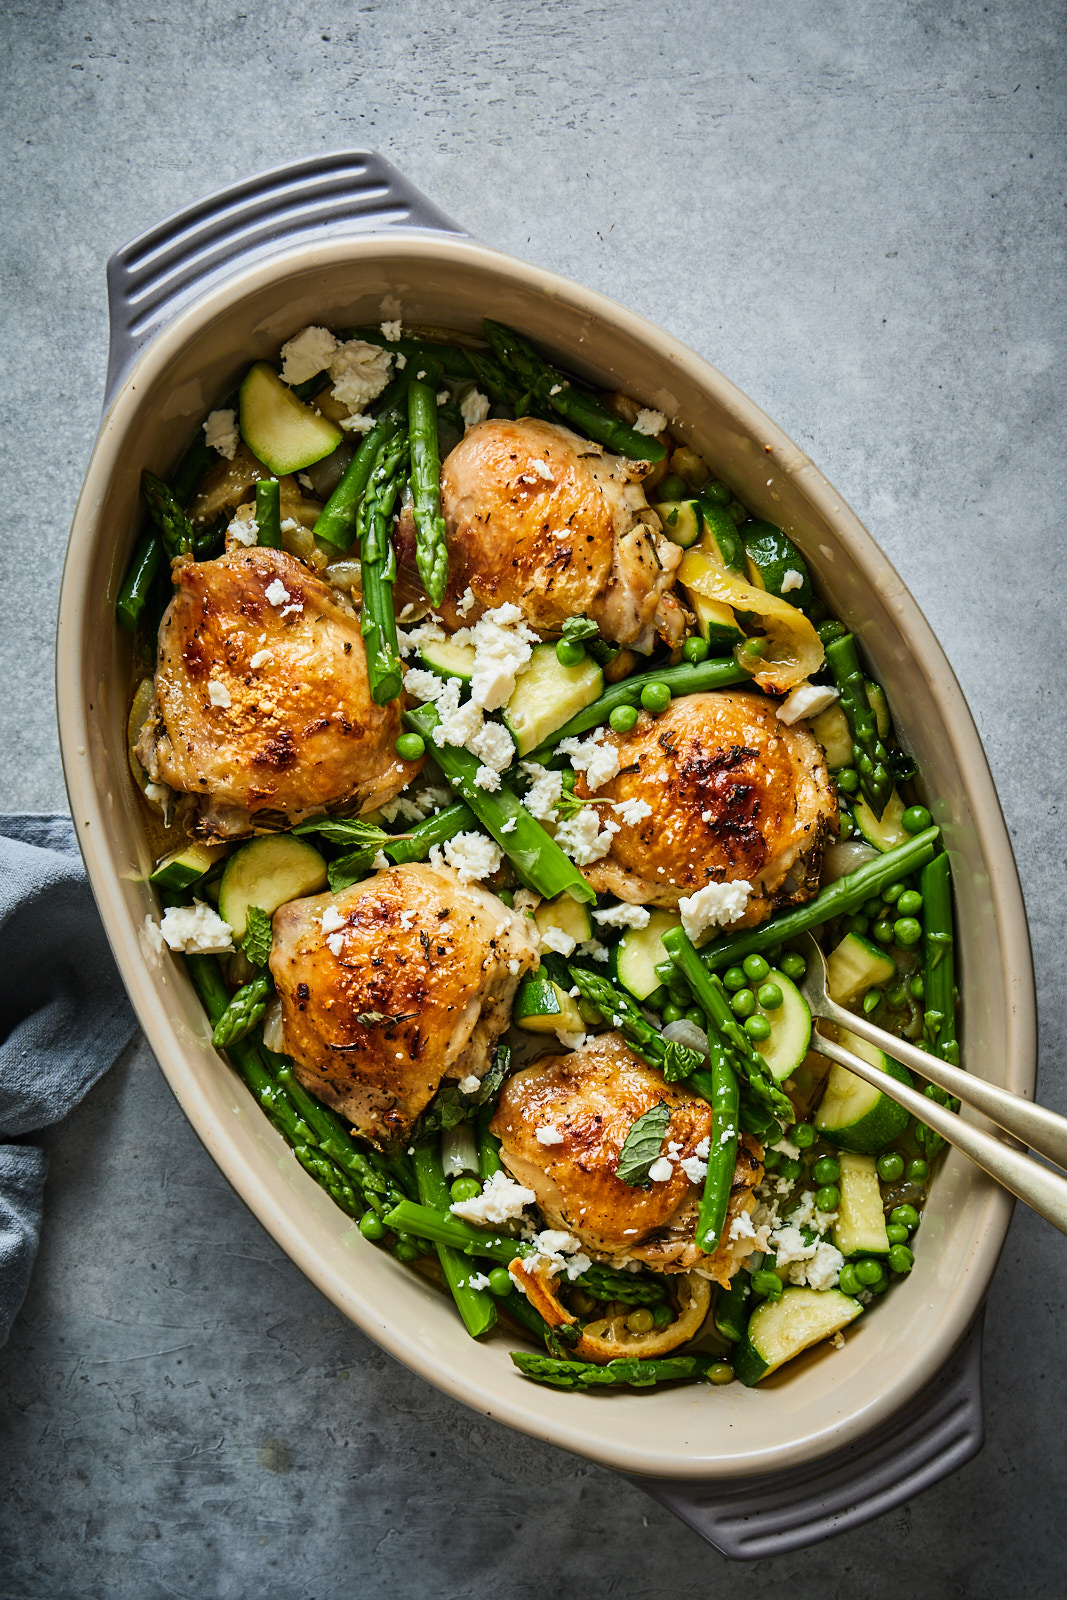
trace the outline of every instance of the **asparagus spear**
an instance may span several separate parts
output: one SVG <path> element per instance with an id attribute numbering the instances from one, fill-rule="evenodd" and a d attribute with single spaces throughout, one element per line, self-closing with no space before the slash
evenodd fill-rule
<path id="1" fill-rule="evenodd" d="M 496 1108 L 491 1104 L 486 1104 L 479 1108 L 477 1117 L 479 1159 L 479 1173 L 483 1184 L 497 1172 L 502 1170 L 502 1163 L 499 1156 L 500 1142 L 488 1127 Z"/>
<path id="2" fill-rule="evenodd" d="M 959 1052 L 955 1022 L 956 998 L 954 966 L 954 943 L 951 880 L 948 855 L 943 852 L 925 866 L 920 876 L 920 889 L 923 899 L 923 934 L 924 1036 L 927 1048 L 940 1059 L 959 1066 Z M 916 1138 L 931 1157 L 944 1143 L 943 1137 L 922 1123 L 916 1127 Z M 927 1085 L 924 1092 L 939 1103 L 958 1109 L 959 1102 L 935 1085 Z"/>
<path id="3" fill-rule="evenodd" d="M 394 423 L 390 415 L 385 414 L 363 438 L 358 449 L 326 503 L 313 528 L 314 536 L 343 551 L 349 548 L 355 536 L 357 513 L 382 443 L 391 434 Z"/>
<path id="4" fill-rule="evenodd" d="M 732 1343 L 737 1342 L 743 1337 L 747 1326 L 746 1303 L 751 1295 L 748 1270 L 740 1269 L 730 1281 L 728 1289 L 719 1288 L 716 1298 L 713 1319 L 716 1330 L 723 1338 Z"/>
<path id="5" fill-rule="evenodd" d="M 666 684 L 675 696 L 717 689 L 746 680 L 750 676 L 732 659 L 708 660 L 698 664 L 683 664 L 633 676 L 613 685 L 602 695 L 549 735 L 532 754 L 533 759 L 555 747 L 562 739 L 575 736 L 608 721 L 611 713 L 618 705 L 639 706 L 642 691 L 649 683 Z"/>
<path id="6" fill-rule="evenodd" d="M 236 992 L 229 1001 L 226 1009 L 214 1026 L 212 1041 L 217 1049 L 226 1049 L 252 1032 L 262 1016 L 268 1000 L 274 989 L 273 979 L 268 972 L 255 977 Z"/>
<path id="7" fill-rule="evenodd" d="M 395 422 L 382 440 L 357 515 L 357 535 L 360 545 L 362 600 L 361 605 L 361 630 L 365 643 L 369 683 L 374 701 L 381 706 L 400 695 L 402 684 L 392 586 L 396 576 L 396 554 L 389 535 L 389 526 L 407 459 L 408 442 L 400 422 Z"/>
<path id="8" fill-rule="evenodd" d="M 189 555 L 193 553 L 194 537 L 191 523 L 170 488 L 156 475 L 145 469 L 141 476 L 141 491 L 147 505 L 151 519 L 159 530 L 165 554 L 170 560 L 180 555 Z"/>
<path id="9" fill-rule="evenodd" d="M 548 1385 L 570 1390 L 629 1385 L 637 1387 L 651 1387 L 662 1382 L 691 1382 L 703 1378 L 712 1359 L 701 1355 L 680 1356 L 657 1359 L 620 1358 L 603 1365 L 562 1360 L 533 1353 L 511 1351 L 511 1359 L 524 1376 Z"/>
<path id="10" fill-rule="evenodd" d="M 630 996 L 603 977 L 577 965 L 570 965 L 568 969 L 573 983 L 579 990 L 583 998 L 595 1006 L 612 1025 L 622 1031 L 637 1053 L 650 1065 L 662 1071 L 668 1081 L 686 1077 L 700 1066 L 702 1058 L 694 1051 L 678 1043 L 664 1039 L 660 1030 L 647 1021 L 636 1002 Z"/>
<path id="11" fill-rule="evenodd" d="M 592 397 L 576 390 L 568 377 L 541 358 L 532 345 L 513 330 L 486 318 L 484 324 L 487 339 L 499 360 L 517 376 L 522 386 L 540 401 L 568 420 L 582 432 L 619 454 L 635 460 L 660 461 L 666 452 L 661 442 L 631 428 Z"/>
<path id="12" fill-rule="evenodd" d="M 478 820 L 506 854 L 524 884 L 549 899 L 565 891 L 580 902 L 593 901 L 595 894 L 575 866 L 505 784 L 492 794 L 480 788 L 475 779 L 480 763 L 476 757 L 460 747 L 434 745 L 433 757 L 453 788 L 460 793 Z M 440 719 L 433 705 L 429 704 L 403 712 L 405 724 L 429 743 Z"/>
<path id="13" fill-rule="evenodd" d="M 470 1287 L 471 1265 L 466 1255 L 446 1244 L 438 1242 L 435 1247 L 442 1270 L 468 1333 L 476 1339 L 495 1325 L 498 1315 L 492 1296 L 484 1290 Z M 448 1186 L 441 1163 L 439 1139 L 435 1136 L 420 1142 L 415 1148 L 414 1163 L 420 1199 L 424 1205 L 447 1211 L 450 1202 Z"/>
<path id="14" fill-rule="evenodd" d="M 518 416 L 528 410 L 529 397 L 491 355 L 484 351 L 472 352 L 468 355 L 475 377 L 481 389 L 498 405 L 515 411 Z"/>
<path id="15" fill-rule="evenodd" d="M 840 702 L 852 734 L 854 755 L 862 792 L 877 817 L 881 817 L 892 792 L 893 783 L 888 753 L 878 734 L 876 716 L 869 703 L 864 675 L 859 662 L 854 636 L 847 634 L 832 640 L 826 645 L 825 659 L 834 676 L 840 695 Z"/>
<path id="16" fill-rule="evenodd" d="M 282 545 L 280 510 L 280 489 L 278 480 L 274 478 L 257 480 L 255 488 L 256 521 L 258 530 L 257 542 L 260 547 L 279 549 Z"/>
<path id="17" fill-rule="evenodd" d="M 852 913 L 889 883 L 905 878 L 926 865 L 933 857 L 938 847 L 939 829 L 930 827 L 826 887 L 815 898 L 803 905 L 774 917 L 754 928 L 722 936 L 701 948 L 700 957 L 707 966 L 719 969 L 735 964 L 752 952 L 765 950 L 818 926 L 836 916 Z"/>
<path id="18" fill-rule="evenodd" d="M 158 535 L 152 534 L 141 540 L 136 547 L 116 602 L 116 615 L 120 625 L 127 631 L 132 632 L 136 630 L 151 590 L 152 584 L 163 562 L 163 545 Z"/>
<path id="19" fill-rule="evenodd" d="M 739 1127 L 739 1098 L 738 1081 L 728 1053 L 721 1040 L 715 1040 L 709 1035 L 711 1058 L 713 1129 L 704 1187 L 699 1205 L 694 1241 L 707 1254 L 714 1254 L 720 1242 L 729 1204 L 737 1155 Z"/>
<path id="20" fill-rule="evenodd" d="M 408 410 L 411 457 L 411 482 L 416 540 L 416 563 L 426 591 L 434 605 L 440 605 L 447 579 L 448 558 L 445 523 L 441 508 L 440 483 L 440 459 L 438 441 L 436 394 L 429 385 L 416 379 L 410 383 L 408 391 Z"/>
<path id="21" fill-rule="evenodd" d="M 382 844 L 383 852 L 396 864 L 426 859 L 434 846 L 444 843 L 461 832 L 468 831 L 477 823 L 474 813 L 466 804 L 460 802 L 445 808 L 412 828 L 407 836 Z"/>

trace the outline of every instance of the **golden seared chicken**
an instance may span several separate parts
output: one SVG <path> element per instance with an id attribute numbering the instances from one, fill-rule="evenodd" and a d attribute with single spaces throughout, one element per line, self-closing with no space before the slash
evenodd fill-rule
<path id="1" fill-rule="evenodd" d="M 385 870 L 337 895 L 324 894 L 288 903 L 275 914 L 270 965 L 281 1001 L 285 1053 L 292 1057 L 297 1075 L 309 1090 L 350 1120 L 360 1133 L 377 1142 L 404 1136 L 435 1094 L 443 1078 L 480 1077 L 488 1067 L 495 1040 L 508 1025 L 513 994 L 522 974 L 538 962 L 531 922 L 477 884 L 463 885 L 453 869 L 419 863 Z"/>
<path id="2" fill-rule="evenodd" d="M 658 630 L 673 639 L 681 635 L 684 612 L 669 590 L 683 552 L 664 537 L 640 487 L 649 465 L 608 455 L 602 447 L 552 423 L 526 418 L 516 421 L 487 421 L 470 428 L 442 465 L 442 505 L 447 527 L 450 580 L 439 613 L 450 630 L 474 623 L 484 611 L 509 602 L 519 607 L 528 625 L 547 635 L 559 631 L 569 616 L 586 615 L 597 622 L 605 638 L 648 652 Z M 412 537 L 408 515 L 398 529 L 402 557 Z M 463 601 L 469 588 L 475 602 Z"/>
<path id="3" fill-rule="evenodd" d="M 419 768 L 396 757 L 395 742 L 401 730 L 399 701 L 379 708 L 370 697 L 364 647 L 356 613 L 336 592 L 285 551 L 254 546 L 206 562 L 180 561 L 174 566 L 175 593 L 160 627 L 154 699 L 141 732 L 136 754 L 152 780 L 196 798 L 195 831 L 204 836 L 241 836 L 257 825 L 279 826 L 328 809 L 371 809 L 395 797 Z"/>
<path id="4" fill-rule="evenodd" d="M 696 1213 L 703 1185 L 702 1163 L 693 1159 L 721 1134 L 709 1104 L 680 1084 L 670 1084 L 633 1052 L 619 1033 L 606 1033 L 586 1043 L 568 1055 L 544 1058 L 507 1079 L 490 1129 L 501 1141 L 501 1159 L 515 1180 L 533 1191 L 550 1226 L 571 1231 L 593 1254 L 608 1258 L 626 1255 L 661 1271 L 682 1272 L 698 1264 L 726 1281 L 752 1246 L 729 1241 L 730 1221 L 755 1206 L 753 1191 L 763 1176 L 758 1146 L 745 1135 L 739 1150 L 724 1238 L 728 1244 L 714 1256 L 705 1256 L 694 1243 Z M 617 1177 L 618 1154 L 636 1119 L 662 1101 L 671 1109 L 663 1147 L 669 1158 L 671 1176 L 642 1188 L 628 1185 Z"/>
<path id="5" fill-rule="evenodd" d="M 679 697 L 658 717 L 642 716 L 631 732 L 605 736 L 618 752 L 620 772 L 595 790 L 596 801 L 644 801 L 652 811 L 634 824 L 623 821 L 624 813 L 611 813 L 619 828 L 607 857 L 581 870 L 594 888 L 626 901 L 673 908 L 711 882 L 746 880 L 754 887 L 740 926 L 762 922 L 774 906 L 807 899 L 817 886 L 826 835 L 838 812 L 821 747 L 805 723 L 779 723 L 772 699 L 750 692 L 728 690 Z M 574 792 L 584 799 L 591 792 L 580 774 Z"/>

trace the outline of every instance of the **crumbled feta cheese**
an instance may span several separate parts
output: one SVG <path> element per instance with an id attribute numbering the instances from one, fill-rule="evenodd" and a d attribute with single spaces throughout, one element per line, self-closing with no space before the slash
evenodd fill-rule
<path id="1" fill-rule="evenodd" d="M 285 605 L 291 601 L 291 595 L 280 578 L 275 577 L 267 587 L 265 591 L 265 597 L 272 606 L 277 607 Z"/>
<path id="2" fill-rule="evenodd" d="M 707 1161 L 700 1158 L 695 1154 L 681 1159 L 680 1164 L 682 1170 L 689 1181 L 695 1185 L 702 1184 L 707 1174 Z"/>
<path id="3" fill-rule="evenodd" d="M 355 413 L 341 419 L 340 425 L 344 431 L 365 435 L 375 426 L 375 417 L 362 413 Z"/>
<path id="4" fill-rule="evenodd" d="M 573 737 L 559 741 L 558 750 L 569 757 L 575 771 L 584 773 L 587 787 L 593 792 L 619 773 L 620 767 L 618 752 L 615 745 L 603 743 L 606 731 L 602 725 L 584 739 Z"/>
<path id="5" fill-rule="evenodd" d="M 799 1158 L 801 1153 L 800 1148 L 783 1136 L 778 1142 L 768 1147 L 782 1155 L 794 1160 Z"/>
<path id="6" fill-rule="evenodd" d="M 555 807 L 562 795 L 562 772 L 549 770 L 536 762 L 524 761 L 520 764 L 523 771 L 532 781 L 523 803 L 532 816 L 540 821 L 545 821 L 552 817 Z"/>
<path id="7" fill-rule="evenodd" d="M 556 1028 L 555 1032 L 558 1040 L 567 1050 L 572 1051 L 579 1049 L 585 1044 L 587 1037 L 586 1031 L 575 1031 L 571 1032 L 561 1028 Z"/>
<path id="8" fill-rule="evenodd" d="M 156 953 L 161 953 L 164 946 L 163 936 L 159 925 L 149 913 L 144 920 L 144 930 L 149 944 Z"/>
<path id="9" fill-rule="evenodd" d="M 239 545 L 249 547 L 256 545 L 258 540 L 258 523 L 250 510 L 233 518 L 226 529 L 226 538 Z"/>
<path id="10" fill-rule="evenodd" d="M 210 905 L 195 899 L 193 907 L 172 907 L 167 909 L 160 923 L 161 936 L 171 950 L 192 954 L 219 954 L 233 950 L 232 929 Z"/>
<path id="11" fill-rule="evenodd" d="M 481 1194 L 469 1200 L 453 1203 L 449 1208 L 452 1213 L 472 1223 L 493 1226 L 499 1226 L 522 1215 L 524 1208 L 535 1203 L 537 1197 L 533 1191 L 519 1184 L 502 1171 L 496 1171 L 484 1184 Z"/>
<path id="12" fill-rule="evenodd" d="M 624 824 L 629 827 L 636 827 L 645 819 L 652 814 L 652 806 L 646 801 L 638 799 L 629 799 L 619 802 L 615 802 L 613 808 Z"/>
<path id="13" fill-rule="evenodd" d="M 339 958 L 344 947 L 344 936 L 343 932 L 334 932 L 326 937 L 326 945 L 335 958 Z"/>
<path id="14" fill-rule="evenodd" d="M 612 838 L 619 830 L 619 824 L 609 820 L 605 821 L 602 830 L 600 824 L 601 820 L 594 807 L 584 807 L 572 817 L 561 822 L 556 833 L 556 843 L 579 866 L 589 865 L 603 858 L 610 851 Z"/>
<path id="15" fill-rule="evenodd" d="M 576 940 L 562 929 L 555 926 L 550 926 L 540 932 L 540 944 L 542 948 L 566 956 L 572 954 L 576 946 Z"/>
<path id="16" fill-rule="evenodd" d="M 840 1270 L 844 1263 L 844 1256 L 830 1243 L 820 1240 L 811 1250 L 810 1259 L 796 1263 L 790 1267 L 789 1277 L 791 1283 L 807 1286 L 817 1290 L 828 1290 L 837 1284 Z"/>
<path id="17" fill-rule="evenodd" d="M 776 714 L 779 721 L 791 725 L 802 718 L 816 717 L 838 698 L 838 690 L 831 686 L 804 684 L 791 691 L 777 708 Z"/>
<path id="18" fill-rule="evenodd" d="M 673 1177 L 674 1169 L 673 1165 L 668 1156 L 662 1155 L 651 1164 L 648 1175 L 650 1180 L 657 1183 L 669 1181 Z"/>
<path id="19" fill-rule="evenodd" d="M 481 1079 L 472 1073 L 459 1080 L 458 1087 L 461 1093 L 468 1096 L 477 1093 L 481 1085 Z"/>
<path id="20" fill-rule="evenodd" d="M 397 352 L 394 356 L 394 362 L 397 370 L 402 371 L 406 368 L 407 362 L 407 356 L 401 352 Z"/>
<path id="21" fill-rule="evenodd" d="M 527 626 L 518 607 L 506 603 L 487 612 L 469 629 L 461 630 L 455 637 L 457 641 L 474 643 L 475 655 L 471 681 L 471 696 L 474 704 L 486 711 L 491 711 L 505 704 L 514 690 L 516 676 L 530 660 L 533 645 L 539 642 L 539 636 Z"/>
<path id="22" fill-rule="evenodd" d="M 273 658 L 270 649 L 263 649 L 258 651 L 250 657 L 249 664 L 253 670 L 258 670 Z"/>
<path id="23" fill-rule="evenodd" d="M 475 1272 L 470 1274 L 467 1281 L 467 1285 L 470 1289 L 479 1290 L 484 1290 L 489 1288 L 490 1280 L 487 1275 L 479 1272 Z"/>
<path id="24" fill-rule="evenodd" d="M 580 1240 L 564 1230 L 547 1229 L 535 1234 L 533 1241 L 537 1254 L 528 1258 L 529 1263 L 538 1268 L 550 1279 L 562 1270 L 572 1282 L 591 1266 L 591 1258 L 583 1252 Z"/>
<path id="25" fill-rule="evenodd" d="M 556 1146 L 565 1142 L 565 1137 L 554 1124 L 545 1124 L 535 1129 L 535 1138 L 542 1146 Z"/>
<path id="26" fill-rule="evenodd" d="M 476 599 L 469 585 L 465 590 L 461 598 L 456 602 L 455 609 L 460 615 L 465 617 L 476 603 Z"/>
<path id="27" fill-rule="evenodd" d="M 392 863 L 387 858 L 382 850 L 378 850 L 372 859 L 371 866 L 377 871 L 381 871 L 390 870 Z"/>
<path id="28" fill-rule="evenodd" d="M 280 374 L 284 383 L 297 386 L 327 369 L 338 347 L 338 342 L 333 334 L 325 327 L 309 326 L 284 344 L 281 350 L 282 370 Z"/>
<path id="29" fill-rule="evenodd" d="M 437 617 L 433 616 L 419 623 L 416 627 L 406 631 L 398 628 L 398 643 L 401 655 L 405 658 L 416 652 L 421 653 L 426 647 L 446 641 L 448 636 Z"/>
<path id="30" fill-rule="evenodd" d="M 621 903 L 601 910 L 594 910 L 593 915 L 595 920 L 607 926 L 640 929 L 648 925 L 651 913 L 646 907 Z"/>
<path id="31" fill-rule="evenodd" d="M 404 674 L 404 689 L 413 698 L 421 702 L 436 701 L 443 693 L 446 681 L 433 672 L 420 668 L 409 668 Z"/>
<path id="32" fill-rule="evenodd" d="M 511 735 L 502 723 L 486 721 L 466 743 L 469 751 L 498 773 L 506 770 L 515 759 L 515 745 Z"/>
<path id="33" fill-rule="evenodd" d="M 439 407 L 447 404 L 450 398 L 450 394 L 448 388 L 443 388 L 436 393 L 436 405 Z"/>
<path id="34" fill-rule="evenodd" d="M 233 460 L 237 450 L 240 438 L 235 410 L 230 409 L 211 411 L 203 425 L 208 447 L 214 449 L 227 460 Z"/>
<path id="35" fill-rule="evenodd" d="M 550 397 L 553 397 L 562 391 L 563 386 L 557 383 L 558 384 L 553 384 L 549 391 Z"/>
<path id="36" fill-rule="evenodd" d="M 732 882 L 709 883 L 693 895 L 681 898 L 679 904 L 683 928 L 690 939 L 695 943 L 710 929 L 735 922 L 743 916 L 753 887 L 746 879 Z"/>
<path id="37" fill-rule="evenodd" d="M 429 858 L 432 866 L 441 867 L 442 859 L 457 872 L 461 883 L 468 883 L 486 878 L 499 869 L 504 854 L 492 839 L 476 831 L 457 834 L 441 846 L 434 846 Z"/>
<path id="38" fill-rule="evenodd" d="M 554 475 L 547 462 L 540 458 L 535 458 L 529 464 L 534 473 L 543 480 L 550 482 L 554 480 Z"/>
<path id="39" fill-rule="evenodd" d="M 453 678 L 444 681 L 440 691 L 434 696 L 440 724 L 433 730 L 433 741 L 438 748 L 448 746 L 466 746 L 482 727 L 483 715 L 481 708 L 472 701 L 460 704 L 462 687 L 459 679 Z"/>
<path id="40" fill-rule="evenodd" d="M 489 399 L 476 388 L 470 390 L 463 398 L 460 404 L 460 414 L 466 428 L 473 427 L 486 419 L 489 413 L 490 405 Z"/>
<path id="41" fill-rule="evenodd" d="M 501 786 L 500 773 L 494 768 L 483 764 L 476 769 L 474 782 L 477 787 L 488 793 L 496 792 Z"/>
<path id="42" fill-rule="evenodd" d="M 352 413 L 361 412 L 367 403 L 381 393 L 389 379 L 393 358 L 387 349 L 358 340 L 351 340 L 337 346 L 329 362 L 329 374 L 333 381 L 332 396 Z"/>
<path id="43" fill-rule="evenodd" d="M 384 338 L 392 343 L 401 340 L 402 320 L 398 318 L 381 322 L 381 332 Z"/>
<path id="44" fill-rule="evenodd" d="M 803 588 L 804 584 L 803 574 L 795 569 L 789 568 L 784 573 L 780 587 L 781 595 Z"/>
<path id="45" fill-rule="evenodd" d="M 515 976 L 519 973 L 520 967 L 520 963 L 518 959 L 513 957 L 508 960 L 508 970 L 510 975 Z"/>
<path id="46" fill-rule="evenodd" d="M 633 430 L 648 436 L 653 436 L 659 434 L 667 427 L 667 417 L 661 412 L 649 409 L 641 409 L 633 425 Z"/>
<path id="47" fill-rule="evenodd" d="M 771 1243 L 776 1253 L 776 1267 L 782 1267 L 797 1262 L 811 1260 L 815 1255 L 817 1247 L 815 1241 L 809 1244 L 805 1239 L 801 1230 L 793 1221 L 775 1230 L 771 1238 Z"/>
<path id="48" fill-rule="evenodd" d="M 304 472 L 297 473 L 297 481 L 300 486 L 314 495 L 315 490 L 315 486 L 313 481 L 308 474 Z"/>
<path id="49" fill-rule="evenodd" d="M 334 905 L 328 905 L 321 915 L 321 927 L 324 934 L 333 933 L 346 926 L 346 919 Z"/>
<path id="50" fill-rule="evenodd" d="M 221 681 L 210 679 L 207 686 L 209 702 L 212 706 L 222 708 L 231 708 L 232 700 L 229 689 Z"/>
<path id="51" fill-rule="evenodd" d="M 609 960 L 610 949 L 595 938 L 584 942 L 579 947 L 579 953 L 590 957 L 597 962 L 605 963 Z"/>

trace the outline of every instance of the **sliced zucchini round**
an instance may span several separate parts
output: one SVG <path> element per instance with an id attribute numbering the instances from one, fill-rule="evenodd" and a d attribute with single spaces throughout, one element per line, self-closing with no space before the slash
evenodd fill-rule
<path id="1" fill-rule="evenodd" d="M 552 900 L 542 901 L 534 913 L 534 920 L 539 932 L 542 936 L 553 928 L 574 939 L 575 946 L 593 938 L 591 918 L 586 906 L 576 901 L 565 892 Z"/>
<path id="2" fill-rule="evenodd" d="M 778 1301 L 767 1300 L 753 1312 L 743 1341 L 737 1346 L 731 1359 L 736 1377 L 747 1386 L 754 1385 L 805 1350 L 837 1333 L 856 1319 L 864 1310 L 860 1302 L 836 1289 L 819 1291 L 804 1287 L 793 1287 L 785 1290 Z"/>
<path id="3" fill-rule="evenodd" d="M 536 1033 L 554 1033 L 558 1031 L 581 1033 L 586 1029 L 576 999 L 549 978 L 536 974 L 527 978 L 519 985 L 512 1011 L 512 1022 L 525 1031 Z"/>
<path id="4" fill-rule="evenodd" d="M 455 643 L 450 639 L 420 645 L 419 655 L 424 666 L 439 676 L 457 678 L 468 684 L 473 675 L 476 648 L 471 644 Z"/>
<path id="5" fill-rule="evenodd" d="M 844 936 L 827 958 L 828 991 L 832 1000 L 841 1005 L 851 1005 L 873 987 L 885 985 L 896 978 L 896 964 L 886 951 L 862 936 L 850 933 Z"/>
<path id="6" fill-rule="evenodd" d="M 747 577 L 746 557 L 741 537 L 733 517 L 722 507 L 703 501 L 702 508 L 704 525 L 700 541 L 701 547 L 712 557 L 737 576 Z"/>
<path id="7" fill-rule="evenodd" d="M 879 1089 L 834 1062 L 828 1077 L 823 1095 L 814 1119 L 816 1128 L 827 1140 L 843 1149 L 875 1154 L 900 1137 L 908 1123 L 908 1111 Z M 910 1085 L 913 1079 L 907 1069 L 880 1050 L 845 1029 L 835 1027 L 834 1032 L 839 1043 L 889 1076 Z"/>
<path id="8" fill-rule="evenodd" d="M 220 882 L 219 913 L 232 929 L 235 943 L 244 938 L 248 907 L 255 906 L 271 917 L 282 904 L 322 891 L 327 887 L 327 867 L 322 855 L 305 841 L 290 834 L 274 834 L 257 837 L 239 848 L 228 860 Z"/>
<path id="9" fill-rule="evenodd" d="M 902 818 L 906 808 L 894 787 L 881 818 L 877 818 L 861 794 L 857 794 L 853 802 L 853 815 L 857 829 L 866 841 L 884 853 L 902 843 L 909 837 L 902 825 Z"/>
<path id="10" fill-rule="evenodd" d="M 784 1082 L 800 1066 L 808 1052 L 811 1037 L 812 1021 L 810 1009 L 794 983 L 778 970 L 772 968 L 764 982 L 777 985 L 783 996 L 783 1004 L 772 1011 L 762 1007 L 757 1000 L 755 1012 L 765 1018 L 772 1028 L 769 1038 L 755 1045 L 756 1050 L 763 1058 L 776 1082 Z"/>
<path id="11" fill-rule="evenodd" d="M 135 753 L 143 725 L 148 715 L 154 696 L 154 678 L 146 677 L 140 682 L 134 695 L 127 721 L 127 750 L 129 766 L 132 775 L 143 794 L 150 779 Z"/>
<path id="12" fill-rule="evenodd" d="M 731 607 L 721 602 L 691 593 L 687 599 L 697 619 L 700 632 L 713 651 L 728 654 L 744 641 L 745 635 Z"/>
<path id="13" fill-rule="evenodd" d="M 742 526 L 740 533 L 744 545 L 749 581 L 806 612 L 814 598 L 808 567 L 796 547 L 783 531 L 766 521 L 755 520 Z"/>
<path id="14" fill-rule="evenodd" d="M 300 401 L 266 362 L 258 362 L 251 367 L 240 386 L 239 425 L 241 436 L 257 458 L 278 477 L 302 470 L 331 454 L 344 439 L 343 432 L 338 426 Z"/>
<path id="15" fill-rule="evenodd" d="M 644 928 L 628 930 L 611 950 L 608 967 L 609 975 L 640 1002 L 660 988 L 661 980 L 655 971 L 656 965 L 669 959 L 662 943 L 663 934 L 681 923 L 678 913 L 664 910 L 652 910 L 648 924 Z"/>
<path id="16" fill-rule="evenodd" d="M 838 1217 L 833 1229 L 835 1247 L 847 1258 L 859 1255 L 887 1255 L 890 1249 L 874 1155 L 841 1149 L 838 1160 L 840 1168 Z"/>
<path id="17" fill-rule="evenodd" d="M 663 525 L 663 531 L 672 542 L 683 548 L 688 548 L 699 540 L 704 526 L 703 509 L 698 499 L 657 503 L 654 508 Z"/>
<path id="18" fill-rule="evenodd" d="M 182 890 L 198 882 L 218 862 L 226 855 L 228 846 L 224 844 L 211 844 L 194 840 L 167 854 L 158 862 L 149 879 L 150 883 L 159 888 Z"/>
<path id="19" fill-rule="evenodd" d="M 588 655 L 575 666 L 564 666 L 558 661 L 555 642 L 548 641 L 534 647 L 529 663 L 518 676 L 515 687 L 503 711 L 503 720 L 514 738 L 520 757 L 536 748 L 557 729 L 598 698 L 603 691 L 604 679 L 600 666 Z"/>

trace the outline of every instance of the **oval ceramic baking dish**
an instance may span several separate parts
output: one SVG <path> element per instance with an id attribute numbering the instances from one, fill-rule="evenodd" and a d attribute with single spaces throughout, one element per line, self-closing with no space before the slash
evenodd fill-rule
<path id="1" fill-rule="evenodd" d="M 126 250 L 112 264 L 114 334 L 107 409 L 74 519 L 62 590 L 57 665 L 61 744 L 73 817 L 103 920 L 140 1021 L 181 1106 L 228 1180 L 295 1263 L 354 1322 L 411 1368 L 465 1403 L 512 1426 L 624 1471 L 675 1479 L 731 1479 L 796 1467 L 858 1440 L 891 1418 L 943 1365 L 971 1322 L 989 1283 L 1009 1220 L 1011 1200 L 951 1151 L 932 1185 L 915 1269 L 838 1350 L 814 1351 L 759 1389 L 695 1387 L 603 1397 L 544 1390 L 516 1375 L 506 1334 L 479 1346 L 467 1337 L 447 1298 L 364 1239 L 295 1161 L 212 1045 L 206 1017 L 180 965 L 152 949 L 144 919 L 159 909 L 146 881 L 151 863 L 124 752 L 129 678 L 128 639 L 114 624 L 113 603 L 142 516 L 137 487 L 142 466 L 166 475 L 202 418 L 250 361 L 274 357 L 282 342 L 308 323 L 361 325 L 389 315 L 476 331 L 487 315 L 520 329 L 569 366 L 681 421 L 678 428 L 755 513 L 781 525 L 800 545 L 832 607 L 856 629 L 919 763 L 951 856 L 958 903 L 965 1060 L 971 1070 L 1026 1095 L 1033 1091 L 1035 1040 L 1033 985 L 1026 921 L 1009 842 L 976 730 L 946 659 L 903 583 L 843 501 L 807 457 L 734 386 L 691 351 L 606 298 L 454 234 L 436 213 L 424 227 L 398 174 L 363 154 L 361 205 L 310 181 L 327 163 L 276 175 L 268 202 L 240 190 L 189 212 Z"/>

